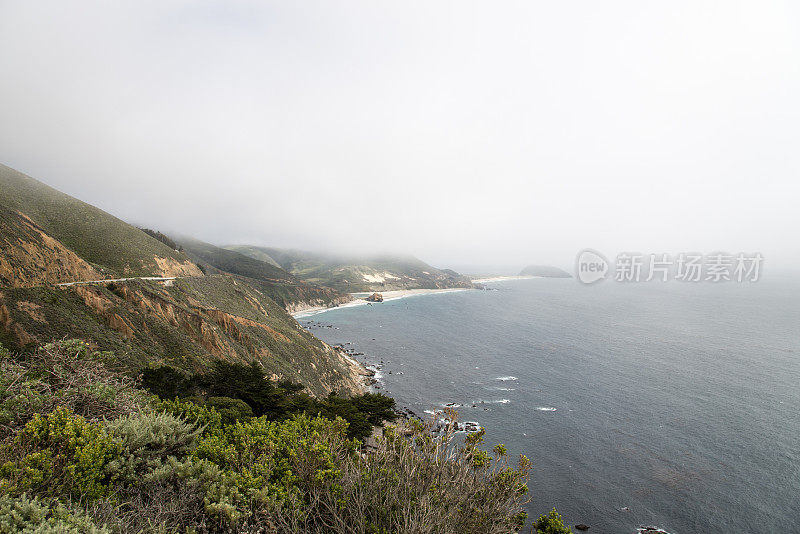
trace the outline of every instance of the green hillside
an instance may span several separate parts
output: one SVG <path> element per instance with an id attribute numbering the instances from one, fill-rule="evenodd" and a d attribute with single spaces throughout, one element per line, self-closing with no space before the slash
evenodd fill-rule
<path id="1" fill-rule="evenodd" d="M 189 237 L 172 237 L 187 252 L 202 261 L 223 271 L 263 281 L 299 283 L 299 279 L 280 267 L 231 250 L 215 246 L 205 242 Z"/>
<path id="2" fill-rule="evenodd" d="M 244 280 L 224 275 L 178 279 L 170 284 L 143 280 L 64 287 L 0 288 L 0 343 L 17 351 L 65 337 L 86 339 L 101 350 L 115 350 L 123 365 L 132 370 L 156 364 L 166 364 L 189 371 L 201 371 L 218 359 L 247 363 L 254 360 L 260 362 L 267 373 L 302 383 L 315 393 L 322 395 L 334 390 L 353 391 L 360 389 L 358 371 L 343 356 L 308 333 L 280 306 Z"/>
<path id="3" fill-rule="evenodd" d="M 136 228 L 97 208 L 54 189 L 0 163 L 0 207 L 5 213 L 5 218 L 14 213 L 21 213 L 32 221 L 37 227 L 96 268 L 106 277 L 167 276 L 176 274 L 191 275 L 201 274 L 186 257 Z"/>
<path id="4" fill-rule="evenodd" d="M 226 249 L 248 256 L 252 258 L 272 265 L 278 267 L 282 266 L 270 256 L 256 247 L 245 245 L 231 245 L 226 247 Z"/>
<path id="5" fill-rule="evenodd" d="M 167 364 L 188 371 L 201 372 L 215 361 L 258 362 L 268 374 L 304 384 L 313 393 L 323 395 L 333 390 L 353 392 L 363 389 L 360 367 L 301 328 L 284 308 L 335 304 L 342 296 L 331 289 L 315 287 L 274 266 L 193 240 L 191 250 L 227 272 L 208 276 L 186 255 L 166 245 L 170 240 L 154 230 L 148 234 L 96 208 L 53 189 L 7 167 L 0 168 L 0 343 L 20 351 L 66 337 L 84 339 L 100 350 L 114 350 L 122 366 L 134 373 L 150 365 Z M 177 277 L 169 280 L 142 280 L 140 276 Z M 104 282 L 112 277 L 126 280 Z M 82 282 L 71 286 L 56 284 Z"/>
<path id="6" fill-rule="evenodd" d="M 260 260 L 257 254 L 255 258 L 235 251 L 222 248 L 188 237 L 180 237 L 175 240 L 192 259 L 211 269 L 236 275 L 249 279 L 250 284 L 262 291 L 285 308 L 291 311 L 308 307 L 333 306 L 346 302 L 350 297 L 329 287 L 321 287 L 302 280 L 280 267 Z"/>
<path id="7" fill-rule="evenodd" d="M 449 269 L 438 269 L 416 258 L 408 256 L 347 257 L 321 254 L 297 250 L 237 245 L 236 250 L 253 258 L 266 254 L 287 271 L 308 282 L 332 288 L 345 293 L 371 291 L 382 291 L 405 289 L 430 289 L 464 287 L 472 287 L 472 282 L 467 278 Z"/>

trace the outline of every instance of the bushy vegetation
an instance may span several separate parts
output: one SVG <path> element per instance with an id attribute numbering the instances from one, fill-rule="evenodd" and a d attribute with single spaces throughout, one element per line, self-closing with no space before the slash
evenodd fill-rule
<path id="1" fill-rule="evenodd" d="M 564 524 L 562 519 L 555 509 L 553 509 L 546 515 L 541 515 L 534 524 L 533 528 L 534 528 L 536 534 L 572 534 L 572 530 Z"/>
<path id="2" fill-rule="evenodd" d="M 0 349 L 3 365 L 37 394 L 35 407 L 18 399 L 21 390 L 14 380 L 4 382 L 0 402 L 13 423 L 5 425 L 0 455 L 0 532 L 86 533 L 131 532 L 355 533 L 507 533 L 523 527 L 530 461 L 523 457 L 512 466 L 500 444 L 490 453 L 481 449 L 482 431 L 459 439 L 452 424 L 440 434 L 418 421 L 387 427 L 370 449 L 352 435 L 352 424 L 344 417 L 357 412 L 369 427 L 385 420 L 392 400 L 382 396 L 312 398 L 294 384 L 267 381 L 257 367 L 220 363 L 203 375 L 187 375 L 165 369 L 149 373 L 146 381 L 167 398 L 161 399 L 133 388 L 135 384 L 113 369 L 107 358 L 77 341 L 50 344 L 29 356 L 13 356 Z M 44 358 L 72 370 L 94 365 L 96 372 L 79 372 L 71 382 L 60 372 L 42 372 Z M 98 376 L 102 383 L 119 385 L 116 395 L 94 394 L 90 383 Z M 65 399 L 86 390 L 80 403 Z M 456 421 L 456 413 L 450 412 L 447 419 Z"/>
<path id="3" fill-rule="evenodd" d="M 208 372 L 190 375 L 168 366 L 147 369 L 143 371 L 143 387 L 163 399 L 183 398 L 192 400 L 197 404 L 214 408 L 222 417 L 224 423 L 249 420 L 254 417 L 265 417 L 270 420 L 284 420 L 295 414 L 306 413 L 323 416 L 329 419 L 343 418 L 348 424 L 347 431 L 349 437 L 364 440 L 371 432 L 373 427 L 395 419 L 394 400 L 382 394 L 367 393 L 349 397 L 343 397 L 333 393 L 322 399 L 315 398 L 303 392 L 304 386 L 288 381 L 274 382 L 265 378 L 263 369 L 254 361 L 249 365 L 216 361 Z"/>
<path id="4" fill-rule="evenodd" d="M 146 395 L 135 387 L 134 381 L 118 371 L 112 370 L 113 358 L 111 353 L 93 350 L 88 344 L 78 340 L 68 340 L 49 344 L 14 359 L 7 350 L 0 349 L 0 440 L 19 431 L 38 414 L 48 414 L 62 407 L 91 421 L 115 417 L 140 410 L 146 400 Z"/>
<path id="5" fill-rule="evenodd" d="M 111 534 L 106 527 L 98 528 L 85 512 L 75 512 L 57 501 L 52 503 L 34 498 L 29 498 L 25 495 L 16 498 L 3 494 L 0 498 L 0 534 L 34 533 L 39 534 Z"/>

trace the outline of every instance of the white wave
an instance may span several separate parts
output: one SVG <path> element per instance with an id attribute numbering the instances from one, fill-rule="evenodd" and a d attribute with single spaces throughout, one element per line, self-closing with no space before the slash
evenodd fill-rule
<path id="1" fill-rule="evenodd" d="M 536 407 L 535 410 L 539 411 L 552 412 L 558 410 L 554 407 L 553 407 L 539 406 L 541 407 Z"/>

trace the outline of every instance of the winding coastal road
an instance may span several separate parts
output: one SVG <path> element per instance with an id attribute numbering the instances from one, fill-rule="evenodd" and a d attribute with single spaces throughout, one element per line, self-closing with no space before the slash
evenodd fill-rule
<path id="1" fill-rule="evenodd" d="M 101 283 L 122 282 L 133 280 L 162 281 L 173 281 L 180 277 L 134 277 L 130 278 L 106 279 L 87 281 L 78 281 L 53 284 L 56 286 L 64 286 L 85 285 Z"/>

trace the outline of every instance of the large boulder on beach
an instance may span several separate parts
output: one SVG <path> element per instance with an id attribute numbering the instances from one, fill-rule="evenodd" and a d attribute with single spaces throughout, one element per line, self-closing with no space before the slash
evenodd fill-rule
<path id="1" fill-rule="evenodd" d="M 383 298 L 382 294 L 376 292 L 371 295 L 365 298 L 367 299 L 364 300 L 371 302 L 382 302 Z"/>

